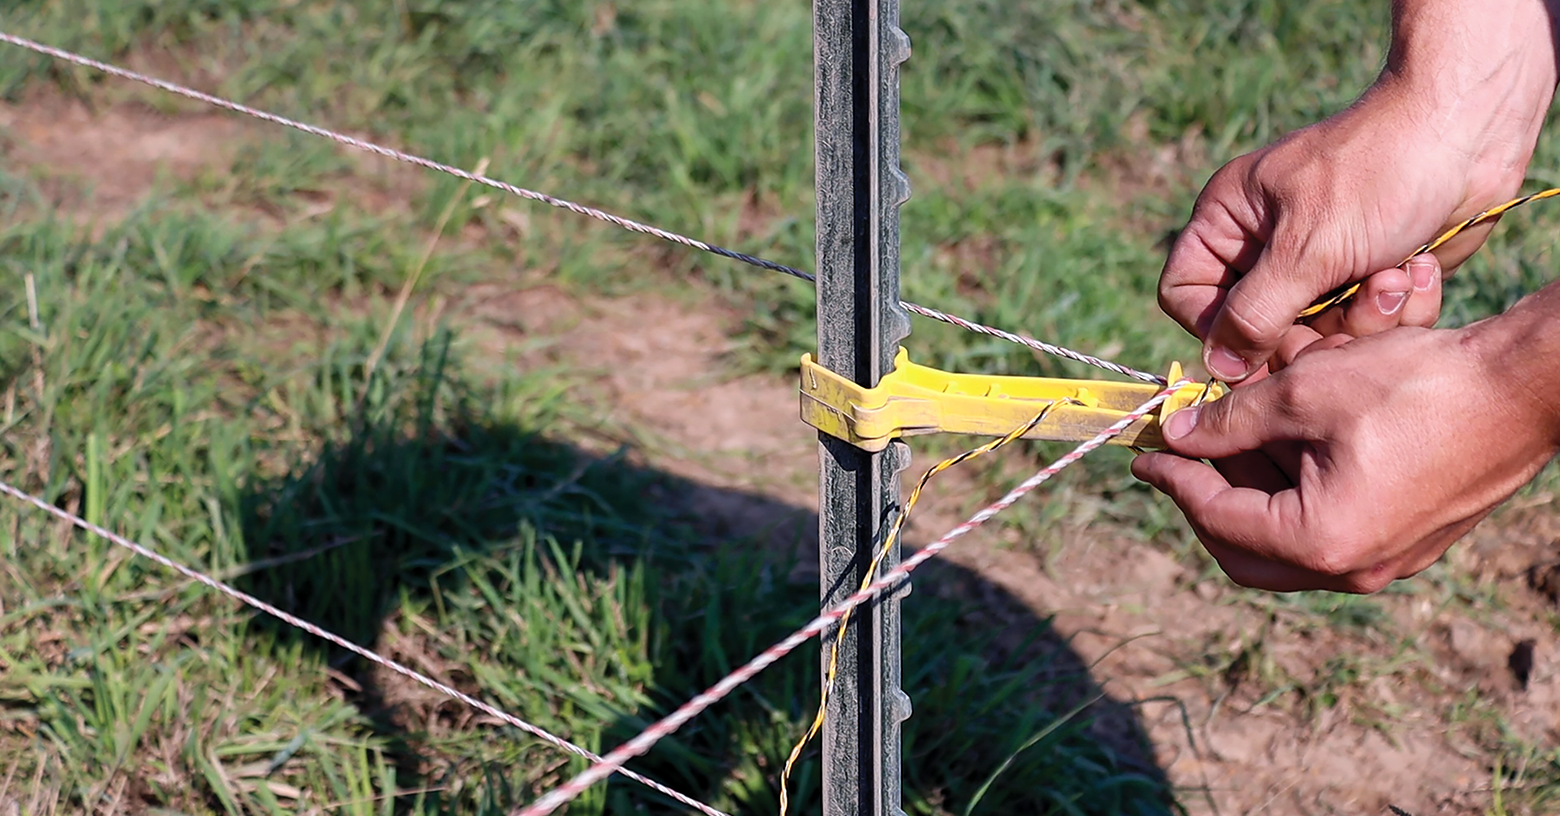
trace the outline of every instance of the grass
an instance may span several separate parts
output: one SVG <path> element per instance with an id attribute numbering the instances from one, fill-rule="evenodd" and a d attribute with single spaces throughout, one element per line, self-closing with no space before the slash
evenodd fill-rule
<path id="1" fill-rule="evenodd" d="M 453 321 L 407 322 L 371 375 L 365 370 L 393 298 L 446 206 L 454 210 L 418 297 L 439 297 L 476 282 L 553 282 L 584 292 L 658 291 L 696 305 L 710 295 L 745 314 L 734 370 L 783 372 L 813 345 L 812 291 L 802 284 L 665 247 L 549 211 L 460 190 L 459 183 L 353 159 L 318 141 L 266 128 L 240 139 L 217 166 L 164 184 L 142 206 L 109 223 L 87 224 L 59 194 L 82 181 L 17 168 L 0 177 L 0 384 L 5 389 L 0 474 L 111 528 L 236 581 L 247 590 L 594 749 L 610 746 L 798 623 L 817 595 L 764 547 L 719 542 L 683 500 L 701 487 L 616 455 L 577 374 L 495 366 Z M 543 1 L 31 0 L 9 14 L 6 30 L 197 83 L 224 96 L 386 141 L 467 168 L 489 159 L 491 175 L 804 268 L 812 257 L 809 4 L 800 1 L 650 0 L 634 3 Z M 906 164 L 916 193 L 903 212 L 905 297 L 1153 370 L 1196 351 L 1152 301 L 1165 241 L 1219 161 L 1342 107 L 1371 77 L 1383 54 L 1383 4 L 1200 0 L 1112 3 L 958 1 L 906 4 L 904 22 L 916 50 L 904 73 Z M 0 579 L 0 797 L 29 814 L 143 806 L 184 813 L 499 813 L 581 767 L 86 537 L 4 506 Z M 1131 711 L 1067 713 L 1098 691 L 1041 619 L 1028 649 L 995 643 L 967 609 L 908 604 L 906 809 L 913 813 L 1164 813 L 1181 797 L 1128 746 L 1100 742 L 1089 723 Z M 805 658 L 788 661 L 635 766 L 733 813 L 772 812 L 778 764 L 810 712 L 817 672 Z M 1183 522 L 1125 472 L 1119 450 L 1090 461 L 1010 524 L 1039 547 L 1061 526 L 1105 522 L 1196 556 Z M 1494 313 L 1544 280 L 1560 212 L 1542 205 L 1507 220 L 1488 249 L 1449 285 L 1448 324 Z M 198 108 L 152 91 L 0 49 L 0 93 L 15 101 L 46 93 L 173 114 Z M 908 345 L 917 361 L 963 371 L 1094 376 L 948 327 L 918 323 Z M 1345 705 L 1351 690 L 1408 669 L 1341 656 L 1317 676 L 1294 678 L 1266 660 L 1256 645 L 1231 658 L 1265 693 L 1293 686 L 1298 706 Z M 1313 595 L 1275 604 L 1242 595 L 1255 610 L 1353 637 L 1393 640 L 1378 607 Z M 596 788 L 571 813 L 671 812 L 632 783 Z M 1552 757 L 1530 747 L 1518 787 L 1540 803 L 1555 790 Z M 816 762 L 798 776 L 800 802 L 817 801 Z M 1018 477 L 993 469 L 981 477 L 993 491 Z M 1556 148 L 1546 142 L 1536 166 L 1557 167 Z M 795 532 L 808 514 L 777 506 Z"/>
<path id="2" fill-rule="evenodd" d="M 10 304 L 4 359 L 39 361 L 9 379 L 8 478 L 186 562 L 235 578 L 240 588 L 457 685 L 481 690 L 497 705 L 597 750 L 617 742 L 804 620 L 817 590 L 785 580 L 793 566 L 735 542 L 711 552 L 695 519 L 644 501 L 647 493 L 680 498 L 694 487 L 559 440 L 585 436 L 566 372 L 528 371 L 496 385 L 470 382 L 448 331 L 399 344 L 368 380 L 363 379 L 376 325 L 318 305 L 374 282 L 377 266 L 349 253 L 305 254 L 191 211 L 133 215 L 98 237 L 65 222 L 26 221 L 3 234 L 9 291 L 35 290 L 37 315 L 20 299 Z M 578 766 L 531 742 L 470 721 L 467 713 L 212 596 L 209 591 L 8 507 L 7 572 L 0 640 L 6 719 L 0 754 L 15 780 L 42 779 L 17 798 L 26 813 L 43 813 L 135 802 L 186 812 L 502 812 Z M 1164 811 L 1163 782 L 1089 737 L 1084 720 L 1062 719 L 1038 697 L 1032 678 L 1054 672 L 1055 648 L 992 660 L 988 639 L 945 606 L 910 615 L 907 640 L 939 645 L 905 677 L 919 714 L 909 730 L 911 812 L 936 813 L 970 804 L 979 774 L 1010 758 L 1009 770 L 982 793 L 980 812 L 1045 811 L 1084 795 L 1128 813 Z M 817 682 L 809 662 L 793 660 L 644 760 L 642 769 L 735 813 L 774 809 L 774 769 L 802 725 Z M 612 785 L 586 798 L 581 813 L 666 808 L 634 786 Z M 292 231 L 302 246 L 323 247 L 365 225 L 312 224 Z M 1063 691 L 1088 682 L 1073 669 L 1049 685 Z M 1054 764 L 1059 754 L 1092 770 L 1081 778 Z M 801 776 L 799 795 L 816 798 L 815 769 Z M 285 340 L 254 329 L 285 320 Z M 263 276 L 246 267 L 254 254 L 265 255 Z"/>

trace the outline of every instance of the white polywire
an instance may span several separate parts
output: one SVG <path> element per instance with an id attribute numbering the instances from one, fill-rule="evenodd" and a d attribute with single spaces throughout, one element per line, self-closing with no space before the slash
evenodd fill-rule
<path id="1" fill-rule="evenodd" d="M 802 270 L 654 227 L 597 209 L 497 180 L 452 166 L 261 110 L 52 46 L 0 31 L 0 41 L 41 54 L 149 86 L 237 113 L 327 139 L 346 146 L 490 187 L 522 198 L 556 207 L 628 230 L 815 283 L 813 275 Z M 1147 382 L 1165 385 L 1163 377 L 1062 347 L 987 326 L 934 309 L 902 301 L 906 311 L 971 331 L 1021 345 L 1051 355 L 1083 363 Z"/>
<path id="2" fill-rule="evenodd" d="M 0 480 L 0 492 L 25 502 L 79 528 L 175 571 L 182 575 L 317 637 L 332 643 L 380 666 L 444 694 L 527 733 L 553 746 L 596 763 L 602 761 L 601 757 L 562 738 L 360 646 L 207 575 L 68 512 Z M 728 816 L 723 812 L 636 773 L 620 768 L 622 774 L 709 816 Z"/>

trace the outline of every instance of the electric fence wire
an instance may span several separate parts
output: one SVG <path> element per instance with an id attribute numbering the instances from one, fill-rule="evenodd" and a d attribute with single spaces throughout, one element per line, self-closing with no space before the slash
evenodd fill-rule
<path id="1" fill-rule="evenodd" d="M 226 584 L 0 481 L 0 491 L 302 630 L 466 704 L 561 749 L 591 760 L 591 767 L 519 812 L 519 816 L 545 816 L 578 796 L 584 789 L 615 772 L 625 775 L 708 816 L 726 816 L 722 812 L 622 767 L 626 763 L 797 647 L 841 620 L 850 611 L 896 585 L 917 567 L 1113 437 L 1155 409 L 1183 382 L 1175 384 L 1022 484 L 897 567 L 760 655 L 605 757 L 600 756 L 301 619 Z M 248 116 L 318 136 L 346 146 L 452 176 L 650 236 L 815 283 L 814 276 L 798 269 L 715 245 L 455 167 L 260 110 L 1 31 L 2 42 Z M 1163 377 L 908 302 L 901 303 L 911 313 L 1154 384 L 1168 385 Z"/>
<path id="2" fill-rule="evenodd" d="M 59 519 L 172 570 L 190 579 L 312 635 L 327 641 L 369 661 L 461 702 L 560 749 L 599 764 L 603 758 L 577 745 L 455 689 L 308 622 L 227 584 L 91 522 L 0 480 L 0 492 L 31 505 Z M 723 812 L 644 776 L 619 767 L 618 772 L 708 816 L 729 816 Z"/>
<path id="3" fill-rule="evenodd" d="M 610 774 L 618 772 L 708 816 L 729 816 L 721 811 L 623 767 L 627 761 L 649 750 L 653 745 L 808 640 L 837 623 L 851 611 L 897 585 L 915 569 L 1062 471 L 1145 417 L 1189 381 L 1184 380 L 1170 386 L 1108 428 L 1042 470 L 875 581 L 763 652 L 611 753 L 601 757 L 551 733 L 282 610 L 266 602 L 0 480 L 0 492 L 21 501 L 266 614 L 489 715 L 564 751 L 586 758 L 592 763 L 586 770 L 518 812 L 516 816 L 546 816 Z"/>
<path id="4" fill-rule="evenodd" d="M 611 773 L 630 759 L 641 754 L 799 646 L 838 623 L 849 611 L 898 586 L 912 571 L 944 550 L 956 540 L 979 527 L 1063 470 L 1125 431 L 1134 423 L 1151 413 L 1177 390 L 1192 381 L 1182 380 L 1165 389 L 1106 429 L 1024 481 L 1005 495 L 848 598 L 756 656 L 748 662 L 608 754 L 602 760 L 526 807 L 514 811 L 514 816 L 547 816 Z"/>
<path id="5" fill-rule="evenodd" d="M 631 231 L 814 283 L 816 277 L 802 270 L 661 229 L 590 207 L 470 172 L 456 167 L 261 110 L 167 81 L 8 33 L 0 30 L 0 42 L 142 84 L 230 111 L 327 139 L 342 145 L 486 186 L 528 200 L 559 208 Z M 904 302 L 903 306 L 907 311 L 970 331 L 1021 345 L 1049 355 L 1082 363 L 1146 382 L 1165 385 L 1164 377 L 1062 347 L 984 325 L 934 309 Z"/>

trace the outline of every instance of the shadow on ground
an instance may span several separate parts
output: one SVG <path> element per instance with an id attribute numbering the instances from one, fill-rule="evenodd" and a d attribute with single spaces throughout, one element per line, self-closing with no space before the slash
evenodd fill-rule
<path id="1" fill-rule="evenodd" d="M 349 434 L 282 478 L 254 481 L 241 502 L 248 556 L 255 566 L 243 589 L 598 751 L 610 748 L 804 621 L 817 610 L 816 568 L 794 555 L 812 551 L 818 521 L 811 511 L 751 494 L 698 484 L 635 463 L 629 450 L 603 457 L 548 436 L 548 422 L 498 418 L 435 366 L 387 390 L 394 395 L 364 409 Z M 933 561 L 905 602 L 905 686 L 915 705 L 905 733 L 905 803 L 910 813 L 1161 813 L 1175 810 L 1132 706 L 1106 697 L 1079 658 L 1026 606 L 972 572 Z M 473 718 L 463 707 L 316 641 L 343 677 L 342 684 L 390 748 L 401 789 L 444 788 L 402 808 L 408 812 L 500 813 L 584 767 Z M 774 813 L 778 766 L 817 704 L 816 641 L 689 725 L 632 767 L 733 813 Z M 615 779 L 572 812 L 679 812 L 670 804 L 628 780 Z M 818 811 L 816 743 L 792 787 L 801 814 Z M 256 621 L 256 648 L 273 648 L 302 636 Z"/>

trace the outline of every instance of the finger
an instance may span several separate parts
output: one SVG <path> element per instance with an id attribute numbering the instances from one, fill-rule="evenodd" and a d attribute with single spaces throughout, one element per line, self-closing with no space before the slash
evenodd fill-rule
<path id="1" fill-rule="evenodd" d="M 1285 250 L 1283 241 L 1272 241 L 1251 270 L 1231 287 L 1212 320 L 1204 346 L 1204 363 L 1210 373 L 1227 382 L 1239 382 L 1270 358 L 1302 310 L 1333 285 L 1332 279 L 1339 276 L 1326 273 L 1328 264 L 1313 258 L 1318 251 L 1303 242 L 1298 248 Z"/>
<path id="2" fill-rule="evenodd" d="M 1419 574 L 1443 558 L 1447 550 L 1481 523 L 1495 508 L 1489 508 L 1470 517 L 1453 522 L 1428 535 L 1400 557 L 1389 561 L 1372 564 L 1365 568 L 1353 571 L 1343 576 L 1336 591 L 1358 594 L 1372 594 L 1380 591 L 1393 582 Z"/>
<path id="3" fill-rule="evenodd" d="M 1267 368 L 1273 375 L 1286 368 L 1301 356 L 1314 351 L 1338 347 L 1356 338 L 1346 333 L 1323 334 L 1308 325 L 1298 324 L 1289 330 L 1272 358 L 1268 359 Z M 1236 384 L 1232 388 L 1246 387 L 1259 378 L 1254 374 L 1242 383 Z"/>
<path id="4" fill-rule="evenodd" d="M 1211 324 L 1229 289 L 1239 278 L 1239 272 L 1221 260 L 1205 237 L 1188 229 L 1178 240 L 1162 273 L 1159 288 L 1159 304 L 1161 309 L 1191 334 L 1201 340 L 1206 338 Z"/>
<path id="5" fill-rule="evenodd" d="M 1274 361 L 1270 359 L 1269 364 L 1260 367 L 1241 382 L 1230 384 L 1230 388 L 1239 388 L 1248 387 L 1253 384 L 1261 381 L 1277 371 L 1269 367 Z"/>
<path id="6" fill-rule="evenodd" d="M 1348 334 L 1340 333 L 1317 338 L 1297 348 L 1292 356 L 1287 360 L 1287 365 L 1291 365 L 1297 360 L 1310 354 L 1340 347 L 1356 339 Z"/>
<path id="7" fill-rule="evenodd" d="M 1247 487 L 1274 494 L 1299 486 L 1302 461 L 1308 442 L 1272 442 L 1265 445 L 1259 450 L 1244 452 L 1231 457 L 1208 460 L 1234 487 Z"/>
<path id="8" fill-rule="evenodd" d="M 1312 326 L 1296 325 L 1288 331 L 1278 347 L 1273 357 L 1269 359 L 1268 364 L 1272 373 L 1276 373 L 1289 365 L 1312 344 L 1322 339 L 1327 332 L 1320 332 Z"/>
<path id="9" fill-rule="evenodd" d="M 1396 325 L 1413 289 L 1409 274 L 1401 269 L 1394 268 L 1378 272 L 1362 281 L 1359 290 L 1342 305 L 1330 308 L 1304 322 L 1321 335 L 1348 333 L 1357 336 L 1378 333 Z"/>
<path id="10" fill-rule="evenodd" d="M 1310 446 L 1310 442 L 1294 441 L 1279 441 L 1265 445 L 1262 451 L 1280 472 L 1295 486 L 1299 486 L 1301 482 L 1303 465 Z"/>
<path id="11" fill-rule="evenodd" d="M 1293 488 L 1295 484 L 1291 478 L 1267 452 L 1259 450 L 1241 453 L 1231 457 L 1212 461 L 1212 466 L 1234 487 L 1249 488 L 1272 494 Z"/>
<path id="12" fill-rule="evenodd" d="M 1284 555 L 1304 550 L 1305 533 L 1300 522 L 1297 492 L 1291 490 L 1270 496 L 1262 491 L 1232 486 L 1215 469 L 1203 463 L 1162 453 L 1140 455 L 1131 465 L 1134 475 L 1169 496 L 1180 508 L 1205 548 L 1230 578 L 1241 586 L 1280 592 L 1314 590 L 1351 591 L 1351 577 L 1328 575 L 1297 564 L 1293 558 Z"/>
<path id="13" fill-rule="evenodd" d="M 1341 306 L 1334 306 L 1327 309 L 1297 325 L 1308 326 L 1321 335 L 1335 334 L 1343 331 L 1345 315 L 1345 309 Z"/>
<path id="14" fill-rule="evenodd" d="M 1246 550 L 1221 544 L 1217 539 L 1193 526 L 1200 542 L 1231 580 L 1241 586 L 1271 592 L 1292 592 L 1322 590 L 1333 590 L 1341 584 L 1340 580 L 1303 568 L 1255 555 Z"/>
<path id="15" fill-rule="evenodd" d="M 1290 583 L 1293 579 L 1291 568 L 1220 542 L 1193 515 L 1187 514 L 1188 524 L 1209 554 L 1232 581 L 1247 588 L 1270 589 Z M 1134 460 L 1131 468 L 1134 476 L 1166 493 L 1169 483 L 1168 470 L 1178 466 L 1172 463 L 1158 461 L 1165 454 L 1142 454 Z"/>
<path id="16" fill-rule="evenodd" d="M 1399 318 L 1399 325 L 1432 328 L 1440 317 L 1443 295 L 1443 274 L 1441 265 L 1435 254 L 1425 253 L 1410 260 L 1406 267 L 1413 287 L 1413 291 Z"/>
<path id="17" fill-rule="evenodd" d="M 1263 237 L 1252 233 L 1246 225 L 1258 221 L 1250 210 L 1240 181 L 1250 157 L 1241 157 L 1231 162 L 1214 175 L 1199 196 L 1187 225 L 1177 238 L 1162 270 L 1158 292 L 1161 309 L 1199 339 L 1206 338 L 1213 319 L 1230 288 L 1254 265 L 1264 246 Z"/>
<path id="18" fill-rule="evenodd" d="M 1399 325 L 1414 289 L 1409 272 L 1399 267 L 1376 272 L 1364 281 L 1359 292 L 1343 309 L 1339 327 L 1325 334 L 1343 333 L 1358 337 L 1381 333 Z"/>
<path id="19" fill-rule="evenodd" d="M 1178 506 L 1206 544 L 1239 549 L 1264 560 L 1271 560 L 1270 554 L 1295 550 L 1300 544 L 1296 536 L 1301 533 L 1296 511 L 1298 498 L 1293 490 L 1271 495 L 1261 490 L 1234 486 L 1215 468 L 1202 462 L 1165 453 L 1147 453 L 1134 460 L 1131 471 L 1138 478 L 1164 493 Z"/>
<path id="20" fill-rule="evenodd" d="M 1440 316 L 1443 294 L 1442 283 L 1444 276 L 1442 264 L 1435 253 L 1424 253 L 1413 258 L 1402 267 L 1384 270 L 1373 275 L 1361 284 L 1361 288 L 1345 305 L 1327 309 L 1305 323 L 1323 335 L 1346 333 L 1356 336 L 1374 334 L 1401 325 L 1430 328 L 1434 326 Z M 1408 289 L 1407 301 L 1400 304 L 1397 294 L 1406 285 Z"/>
<path id="21" fill-rule="evenodd" d="M 1450 546 L 1465 536 L 1488 516 L 1493 511 L 1493 507 L 1472 517 L 1451 523 L 1427 537 L 1405 555 L 1393 568 L 1394 580 L 1413 576 L 1427 569 L 1443 557 Z M 1368 592 L 1377 591 L 1380 587 L 1371 588 L 1366 586 Z"/>
<path id="22" fill-rule="evenodd" d="M 1176 411 L 1164 420 L 1161 430 L 1168 447 L 1176 453 L 1198 459 L 1224 459 L 1243 452 L 1256 450 L 1271 442 L 1312 438 L 1317 429 L 1308 429 L 1288 396 L 1291 392 L 1284 375 L 1275 375 L 1253 384 L 1232 390 L 1217 400 Z"/>

